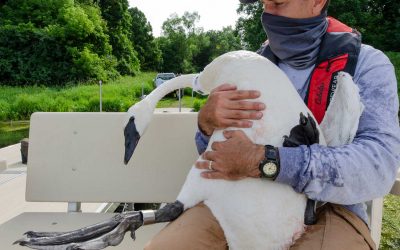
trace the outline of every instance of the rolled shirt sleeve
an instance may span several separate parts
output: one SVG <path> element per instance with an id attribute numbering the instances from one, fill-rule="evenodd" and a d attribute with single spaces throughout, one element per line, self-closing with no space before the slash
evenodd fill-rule
<path id="1" fill-rule="evenodd" d="M 202 154 L 206 149 L 207 148 L 210 137 L 204 134 L 199 130 L 198 130 L 195 136 L 195 140 L 197 149 L 199 154 Z"/>

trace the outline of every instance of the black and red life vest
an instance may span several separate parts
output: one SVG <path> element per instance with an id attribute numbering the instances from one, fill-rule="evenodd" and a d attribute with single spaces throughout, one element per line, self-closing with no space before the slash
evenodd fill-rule
<path id="1" fill-rule="evenodd" d="M 315 67 L 310 75 L 308 82 L 308 90 L 305 98 L 305 102 L 310 110 L 312 112 L 318 123 L 321 123 L 335 90 L 337 82 L 337 76 L 339 71 L 344 71 L 354 76 L 356 66 L 361 46 L 361 36 L 358 31 L 350 27 L 331 17 L 328 17 L 328 26 L 327 31 L 323 37 L 320 48 Z M 274 63 L 278 64 L 279 60 L 272 52 L 267 43 L 257 52 L 266 57 Z"/>

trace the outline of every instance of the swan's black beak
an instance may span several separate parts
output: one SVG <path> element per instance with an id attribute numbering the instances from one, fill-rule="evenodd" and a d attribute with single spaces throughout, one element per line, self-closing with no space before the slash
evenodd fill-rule
<path id="1" fill-rule="evenodd" d="M 140 139 L 140 136 L 136 128 L 134 115 L 129 120 L 124 130 L 125 141 L 125 145 L 124 164 L 126 165 L 129 161 L 131 158 Z"/>

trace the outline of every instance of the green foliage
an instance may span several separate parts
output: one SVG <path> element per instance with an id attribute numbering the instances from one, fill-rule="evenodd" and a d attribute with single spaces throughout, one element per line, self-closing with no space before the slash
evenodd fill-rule
<path id="1" fill-rule="evenodd" d="M 199 16 L 197 12 L 191 13 L 185 12 L 183 16 L 181 17 L 174 14 L 169 17 L 163 24 L 162 29 L 163 36 L 158 39 L 157 43 L 162 53 L 162 62 L 161 71 L 183 73 L 193 72 L 193 68 L 191 62 L 190 64 L 191 58 L 190 44 L 188 43 L 189 37 L 193 35 L 197 31 L 194 24 L 199 20 Z"/>
<path id="2" fill-rule="evenodd" d="M 140 61 L 141 69 L 146 70 L 157 70 L 161 63 L 161 52 L 156 43 L 152 34 L 152 28 L 150 24 L 147 20 L 143 12 L 141 12 L 137 7 L 128 9 L 128 11 L 131 17 L 131 25 L 130 40 L 132 41 L 134 48 L 138 53 L 138 57 Z"/>
<path id="3" fill-rule="evenodd" d="M 94 112 L 99 111 L 99 85 L 81 85 L 63 88 L 53 87 L 18 87 L 0 86 L 0 121 L 17 120 L 28 120 L 31 114 L 38 111 L 45 112 Z M 108 83 L 103 84 L 102 90 L 103 94 L 102 103 L 103 111 L 110 111 L 122 112 L 127 110 L 132 104 L 138 100 L 142 94 L 142 83 L 144 88 L 144 94 L 150 93 L 153 88 L 152 80 L 155 76 L 154 72 L 148 73 L 141 73 L 136 77 L 123 77 L 118 80 Z"/>
<path id="4" fill-rule="evenodd" d="M 117 68 L 120 73 L 124 75 L 134 75 L 138 73 L 140 69 L 140 63 L 135 50 L 132 43 L 129 39 L 131 32 L 131 26 L 132 20 L 131 16 L 128 12 L 128 0 L 116 0 L 112 1 L 104 0 L 99 0 L 98 3 L 100 7 L 102 15 L 104 19 L 107 23 L 108 29 L 108 34 L 110 38 L 110 43 L 112 47 L 112 54 L 118 59 L 118 63 Z"/>
<path id="5" fill-rule="evenodd" d="M 197 28 L 196 24 L 201 17 L 195 12 L 191 13 L 185 12 L 183 16 L 172 15 L 164 22 L 162 32 L 163 36 L 157 39 L 157 43 L 162 52 L 162 58 L 161 71 L 167 72 L 186 73 L 199 72 L 216 57 L 224 53 L 233 50 L 241 49 L 240 41 L 233 30 L 229 26 L 220 31 L 214 31 L 204 32 L 201 28 Z"/>
<path id="6" fill-rule="evenodd" d="M 29 133 L 29 122 L 25 122 L 23 121 L 21 122 L 8 122 L 6 123 L 0 122 L 0 148 L 20 142 L 23 138 L 27 138 Z"/>
<path id="7" fill-rule="evenodd" d="M 328 9 L 328 14 L 336 18 L 350 26 L 355 28 L 361 32 L 363 38 L 363 42 L 384 51 L 400 51 L 400 47 L 398 44 L 400 40 L 400 1 L 396 0 L 332 0 Z M 261 4 L 241 4 L 237 11 L 241 16 L 237 22 L 236 29 L 242 41 L 245 48 L 254 51 L 258 49 L 262 43 L 267 39 L 261 23 L 260 18 L 263 8 Z"/>
<path id="8" fill-rule="evenodd" d="M 267 38 L 262 26 L 260 19 L 261 15 L 263 12 L 263 8 L 262 4 L 258 3 L 256 4 L 240 4 L 240 5 L 237 11 L 240 16 L 236 24 L 236 30 L 238 33 L 245 49 L 255 51 L 260 48 L 261 45 Z"/>
<path id="9" fill-rule="evenodd" d="M 350 1 L 346 0 L 332 0 L 328 10 L 328 14 L 335 17 L 349 25 L 359 30 L 363 36 L 363 42 L 371 45 L 381 50 L 388 51 L 400 51 L 399 40 L 400 42 L 400 1 L 396 0 L 354 0 Z"/>
<path id="10" fill-rule="evenodd" d="M 379 249 L 384 250 L 396 249 L 400 249 L 400 212 L 399 214 L 400 208 L 400 197 L 392 195 L 387 195 L 384 200 L 384 210 L 382 224 L 382 229 L 380 247 Z"/>
<path id="11" fill-rule="evenodd" d="M 37 84 L 46 85 L 63 84 L 73 81 L 86 81 L 92 79 L 106 79 L 118 77 L 118 73 L 115 69 L 116 64 L 115 58 L 110 57 L 112 49 L 109 43 L 109 38 L 106 33 L 106 23 L 102 20 L 99 9 L 96 5 L 76 3 L 72 0 L 51 0 L 47 1 L 35 0 L 9 0 L 6 4 L 0 7 L 0 82 L 15 85 L 32 85 Z"/>
<path id="12" fill-rule="evenodd" d="M 197 112 L 203 107 L 207 100 L 208 99 L 197 99 L 195 100 L 194 101 L 193 105 L 193 109 L 196 113 Z"/>

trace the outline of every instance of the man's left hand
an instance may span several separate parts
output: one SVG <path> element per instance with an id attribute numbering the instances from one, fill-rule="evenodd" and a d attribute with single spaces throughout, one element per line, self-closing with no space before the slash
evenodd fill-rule
<path id="1" fill-rule="evenodd" d="M 215 142 L 211 145 L 212 151 L 206 151 L 201 157 L 205 160 L 196 162 L 196 167 L 200 169 L 209 169 L 210 160 L 213 171 L 205 171 L 201 173 L 202 177 L 210 179 L 216 179 L 237 180 L 249 177 L 255 177 L 257 178 L 261 175 L 258 167 L 261 160 L 264 159 L 265 150 L 263 145 L 254 144 L 246 135 L 242 130 L 232 130 L 228 131 L 224 131 L 224 135 L 227 141 Z"/>

